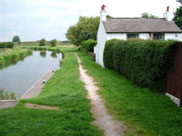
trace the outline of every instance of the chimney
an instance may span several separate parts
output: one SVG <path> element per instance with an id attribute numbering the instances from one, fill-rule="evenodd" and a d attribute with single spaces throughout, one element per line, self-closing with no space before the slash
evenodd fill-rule
<path id="1" fill-rule="evenodd" d="M 164 18 L 168 21 L 172 21 L 171 14 L 169 10 L 169 5 L 164 13 Z"/>
<path id="2" fill-rule="evenodd" d="M 167 8 L 167 12 L 169 12 L 169 5 Z"/>
<path id="3" fill-rule="evenodd" d="M 100 15 L 100 21 L 106 21 L 106 9 L 105 11 L 106 6 L 104 5 L 102 5 Z"/>

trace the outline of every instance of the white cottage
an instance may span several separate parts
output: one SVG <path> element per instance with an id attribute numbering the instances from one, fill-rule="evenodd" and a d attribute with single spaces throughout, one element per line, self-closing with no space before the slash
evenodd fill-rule
<path id="1" fill-rule="evenodd" d="M 146 39 L 163 40 L 170 40 L 168 39 L 178 40 L 182 41 L 182 31 L 174 22 L 170 20 L 170 16 L 171 14 L 169 11 L 169 6 L 164 14 L 164 18 L 151 19 L 139 18 L 106 18 L 106 14 L 105 5 L 103 5 L 101 9 L 100 16 L 100 23 L 97 36 L 97 44 L 94 48 L 94 52 L 96 57 L 96 62 L 102 66 L 103 67 L 104 67 L 103 58 L 103 54 L 106 41 L 115 38 L 125 40 L 132 38 L 138 38 L 148 40 Z"/>

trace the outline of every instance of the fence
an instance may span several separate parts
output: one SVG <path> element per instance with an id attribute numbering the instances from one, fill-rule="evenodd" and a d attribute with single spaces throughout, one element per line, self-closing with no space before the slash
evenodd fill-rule
<path id="1" fill-rule="evenodd" d="M 178 43 L 177 43 L 171 48 L 175 48 L 175 61 L 173 70 L 168 70 L 167 73 L 167 82 L 166 93 L 178 106 L 182 106 L 182 43 L 180 42 Z"/>

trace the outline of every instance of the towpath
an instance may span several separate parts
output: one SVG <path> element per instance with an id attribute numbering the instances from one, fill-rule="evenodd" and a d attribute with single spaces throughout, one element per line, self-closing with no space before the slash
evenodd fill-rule
<path id="1" fill-rule="evenodd" d="M 91 110 L 92 114 L 96 120 L 92 123 L 97 126 L 102 130 L 104 131 L 104 136 L 122 136 L 124 135 L 124 131 L 127 129 L 123 122 L 116 120 L 113 119 L 113 116 L 109 115 L 109 114 L 105 106 L 104 105 L 104 101 L 97 93 L 97 92 L 99 89 L 95 84 L 93 77 L 89 76 L 86 72 L 86 70 L 82 67 L 80 58 L 78 57 L 76 53 L 75 54 L 76 58 L 77 57 L 79 65 L 80 76 L 80 80 L 85 84 L 85 88 L 88 92 L 88 99 L 92 100 L 91 101 Z"/>

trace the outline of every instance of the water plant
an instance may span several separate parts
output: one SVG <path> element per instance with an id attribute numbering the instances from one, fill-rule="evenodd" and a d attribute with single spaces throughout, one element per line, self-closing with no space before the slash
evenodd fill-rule
<path id="1" fill-rule="evenodd" d="M 16 96 L 14 92 L 12 92 L 4 91 L 4 89 L 0 89 L 0 100 L 16 100 Z"/>

